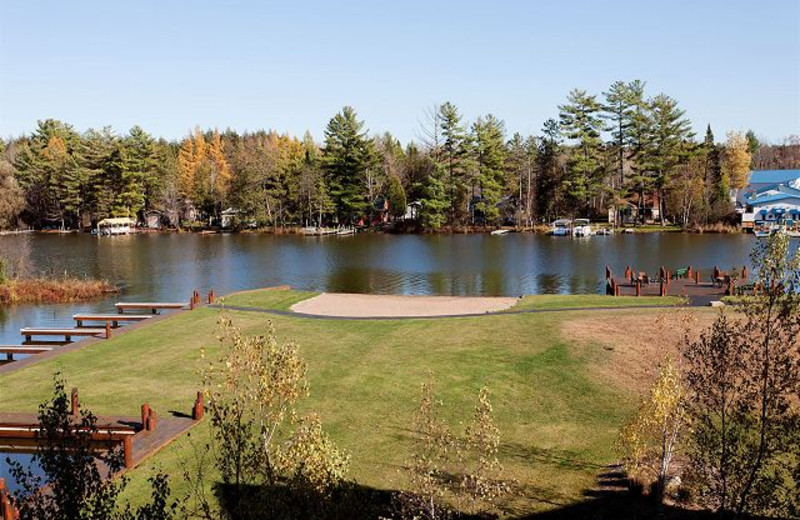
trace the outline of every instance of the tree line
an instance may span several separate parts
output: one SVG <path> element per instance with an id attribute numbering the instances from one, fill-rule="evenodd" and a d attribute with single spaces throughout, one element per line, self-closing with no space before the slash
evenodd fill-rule
<path id="1" fill-rule="evenodd" d="M 687 226 L 722 220 L 733 212 L 731 193 L 746 186 L 753 156 L 770 161 L 753 133 L 728 133 L 726 142 L 718 144 L 709 126 L 702 142 L 696 139 L 688 119 L 676 100 L 664 94 L 648 96 L 643 81 L 617 82 L 599 95 L 575 89 L 558 108 L 558 117 L 546 120 L 539 135 L 508 134 L 503 121 L 491 113 L 467 122 L 456 105 L 446 102 L 428 109 L 417 140 L 404 145 L 390 133 L 370 135 L 352 107 L 345 107 L 330 119 L 320 144 L 308 132 L 301 138 L 272 131 L 244 132 L 196 129 L 180 141 L 158 140 L 137 125 L 121 136 L 108 127 L 79 133 L 69 124 L 51 119 L 40 121 L 32 134 L 0 142 L 0 227 L 16 226 L 86 228 L 109 216 L 125 216 L 140 219 L 152 212 L 171 225 L 213 224 L 227 207 L 233 209 L 239 226 L 262 227 L 345 225 L 385 222 L 406 215 L 408 202 L 416 205 L 411 229 L 424 231 L 467 226 L 507 224 L 529 227 L 563 217 L 606 218 L 611 208 L 619 221 L 625 215 L 641 220 L 649 216 Z"/>

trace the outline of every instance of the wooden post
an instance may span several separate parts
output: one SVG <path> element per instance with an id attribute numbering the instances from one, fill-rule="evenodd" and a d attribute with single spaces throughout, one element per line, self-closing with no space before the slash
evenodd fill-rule
<path id="1" fill-rule="evenodd" d="M 70 408 L 70 415 L 77 418 L 79 411 L 79 403 L 78 390 L 75 386 L 71 391 Z"/>
<path id="2" fill-rule="evenodd" d="M 741 273 L 741 277 L 743 281 L 746 281 L 748 278 L 748 271 L 746 266 L 743 266 Z"/>
<path id="3" fill-rule="evenodd" d="M 630 267 L 631 266 L 627 266 L 624 274 L 626 279 L 627 279 L 632 282 L 632 271 Z"/>
<path id="4" fill-rule="evenodd" d="M 157 415 L 155 411 L 156 410 L 150 409 L 148 420 L 148 431 L 155 431 L 157 426 Z"/>
<path id="5" fill-rule="evenodd" d="M 132 435 L 126 435 L 123 440 L 124 464 L 126 469 L 130 469 L 133 467 L 132 454 Z"/>
<path id="6" fill-rule="evenodd" d="M 687 266 L 686 276 L 688 279 L 692 279 L 693 277 L 693 273 L 691 265 L 689 266 Z"/>
<path id="7" fill-rule="evenodd" d="M 697 269 L 695 272 L 695 280 L 696 284 L 700 285 L 700 278 L 701 278 L 699 269 L 698 271 Z"/>
<path id="8" fill-rule="evenodd" d="M 4 520 L 15 520 L 18 518 L 18 514 L 14 510 L 9 493 L 7 492 L 5 478 L 0 478 L 0 511 Z"/>
<path id="9" fill-rule="evenodd" d="M 607 266 L 606 265 L 605 271 L 605 275 L 606 279 L 608 279 L 612 278 L 612 274 L 611 269 Z"/>
<path id="10" fill-rule="evenodd" d="M 640 280 L 636 280 L 635 286 L 636 288 L 636 295 L 637 297 L 641 296 L 641 282 Z"/>
<path id="11" fill-rule="evenodd" d="M 148 425 L 147 422 L 150 412 L 150 408 L 148 404 L 144 403 L 141 408 L 141 416 L 142 428 L 146 430 L 148 429 Z"/>
<path id="12" fill-rule="evenodd" d="M 667 294 L 666 286 L 663 281 L 660 285 L 660 296 L 665 297 Z"/>
<path id="13" fill-rule="evenodd" d="M 190 310 L 194 310 L 195 306 L 195 301 L 193 296 L 190 300 L 189 304 L 189 308 Z"/>
<path id="14" fill-rule="evenodd" d="M 615 285 L 615 296 L 620 296 L 620 287 L 619 285 Z"/>
<path id="15" fill-rule="evenodd" d="M 727 283 L 728 282 L 726 293 L 727 295 L 732 296 L 734 293 L 734 284 L 733 277 L 728 277 Z"/>
<path id="16" fill-rule="evenodd" d="M 192 414 L 192 419 L 197 421 L 203 418 L 204 413 L 203 394 L 200 390 L 199 392 L 198 390 L 196 400 L 193 407 Z"/>
<path id="17" fill-rule="evenodd" d="M 110 321 L 106 321 L 105 330 L 105 335 L 106 339 L 109 339 L 111 336 L 111 325 Z"/>

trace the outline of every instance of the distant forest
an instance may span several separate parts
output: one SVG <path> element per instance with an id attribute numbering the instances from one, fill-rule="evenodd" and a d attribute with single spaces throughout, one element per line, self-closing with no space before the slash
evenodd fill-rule
<path id="1" fill-rule="evenodd" d="M 750 169 L 800 168 L 800 137 L 794 135 L 781 144 L 760 144 L 753 131 L 729 134 L 719 143 L 709 127 L 700 139 L 676 100 L 664 94 L 647 95 L 643 81 L 617 82 L 599 95 L 573 89 L 558 110 L 558 118 L 545 121 L 538 135 L 507 134 L 503 120 L 491 113 L 466 122 L 457 107 L 449 102 L 427 109 L 417 141 L 403 144 L 390 133 L 371 135 L 352 107 L 345 107 L 330 119 L 320 143 L 308 133 L 301 137 L 269 131 L 246 133 L 196 129 L 180 141 L 158 140 L 137 125 L 121 136 L 109 127 L 78 132 L 67 123 L 51 119 L 40 121 L 34 133 L 0 142 L 0 228 L 39 227 L 87 228 L 107 216 L 126 216 L 142 220 L 152 214 L 168 226 L 213 226 L 227 209 L 237 227 L 365 225 L 401 221 L 404 230 L 432 231 L 505 224 L 528 228 L 561 217 L 652 219 L 687 226 L 728 220 L 734 207 L 730 195 L 747 184 Z"/>

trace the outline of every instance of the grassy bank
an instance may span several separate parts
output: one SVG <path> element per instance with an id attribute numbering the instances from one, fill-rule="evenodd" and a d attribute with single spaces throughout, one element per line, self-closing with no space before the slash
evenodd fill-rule
<path id="1" fill-rule="evenodd" d="M 106 281 L 98 280 L 90 280 L 74 278 L 32 278 L 30 279 L 10 279 L 0 284 L 0 304 L 45 303 L 62 303 L 88 301 L 102 297 L 108 294 L 118 292 L 117 288 Z"/>
<path id="2" fill-rule="evenodd" d="M 617 459 L 613 448 L 618 429 L 634 409 L 639 394 L 653 375 L 657 359 L 650 348 L 665 338 L 655 310 L 630 308 L 623 311 L 585 311 L 424 320 L 331 321 L 248 312 L 227 311 L 247 334 L 261 333 L 271 320 L 280 338 L 297 340 L 309 366 L 311 396 L 303 406 L 319 413 L 332 438 L 353 456 L 350 476 L 366 487 L 397 489 L 405 486 L 402 469 L 410 454 L 410 421 L 417 404 L 420 384 L 432 370 L 438 381 L 438 397 L 444 401 L 444 413 L 453 428 L 460 431 L 471 416 L 480 386 L 488 383 L 502 439 L 500 457 L 508 477 L 519 481 L 519 493 L 503 505 L 509 517 L 568 507 L 586 500 L 587 492 L 597 485 L 598 475 Z M 197 374 L 201 346 L 214 356 L 217 346 L 213 337 L 219 310 L 200 308 L 0 377 L 0 411 L 32 411 L 49 395 L 53 371 L 61 370 L 71 386 L 78 386 L 84 405 L 96 413 L 136 415 L 145 401 L 161 414 L 189 411 L 200 382 Z M 187 492 L 179 468 L 196 469 L 195 448 L 211 440 L 206 421 L 131 472 L 130 498 L 147 499 L 147 477 L 159 469 L 171 473 L 177 494 Z M 230 304 L 282 309 L 314 294 L 291 291 L 264 290 L 237 294 L 223 300 Z M 547 296 L 537 304 L 559 306 L 588 303 L 586 297 Z M 631 304 L 645 299 L 626 298 Z"/>

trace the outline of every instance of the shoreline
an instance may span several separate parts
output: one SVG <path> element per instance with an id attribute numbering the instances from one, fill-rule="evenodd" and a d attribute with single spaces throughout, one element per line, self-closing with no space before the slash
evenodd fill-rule
<path id="1" fill-rule="evenodd" d="M 509 226 L 470 226 L 466 227 L 452 227 L 435 231 L 403 231 L 380 229 L 366 229 L 356 232 L 357 235 L 371 234 L 390 235 L 459 235 L 488 234 L 496 230 L 504 230 L 510 233 L 544 235 L 551 235 L 549 228 L 517 228 Z M 318 237 L 319 235 L 304 234 L 303 227 L 283 227 L 279 228 L 233 229 L 210 228 L 206 229 L 139 229 L 129 235 L 151 235 L 184 234 L 207 235 L 229 234 L 246 235 L 266 235 L 279 236 L 284 235 Z M 738 228 L 696 228 L 684 229 L 673 226 L 646 225 L 637 227 L 615 228 L 608 226 L 595 226 L 599 229 L 612 229 L 615 234 L 649 234 L 658 233 L 700 235 L 704 234 L 725 235 L 751 234 L 746 229 Z M 0 230 L 0 236 L 31 235 L 58 235 L 91 234 L 91 231 L 73 230 Z"/>

